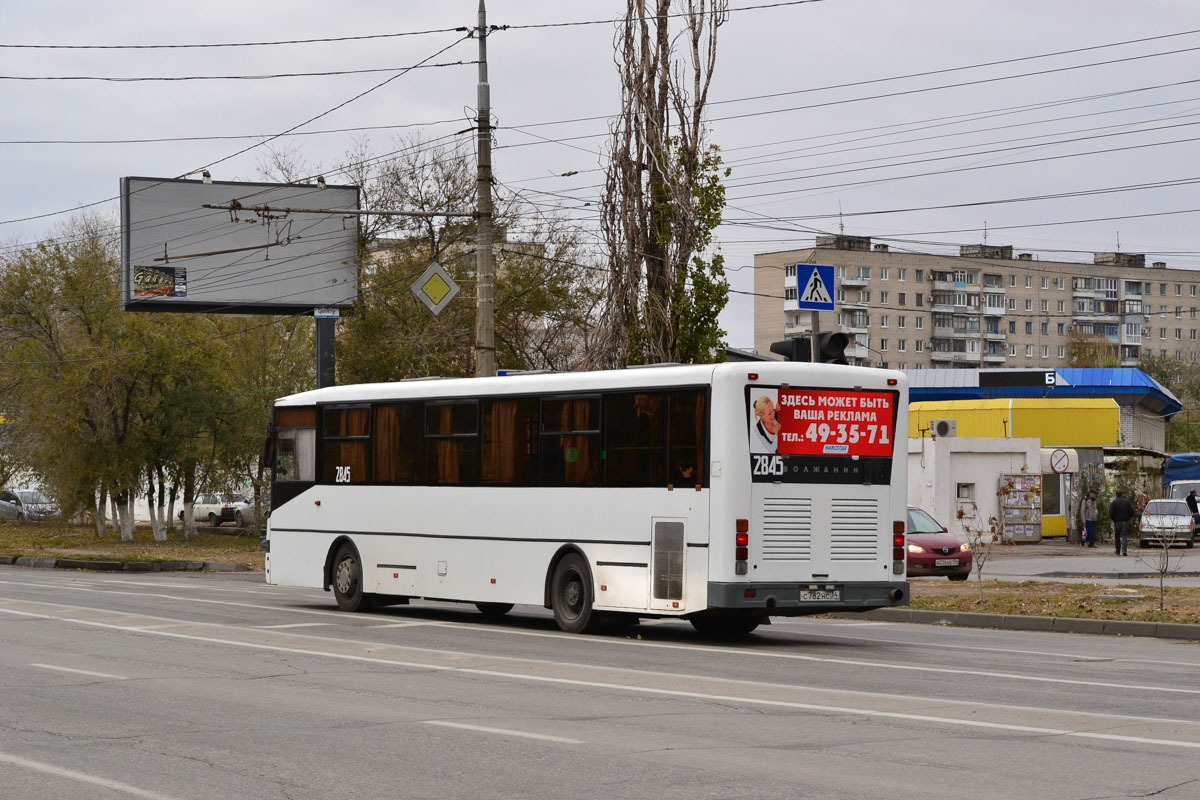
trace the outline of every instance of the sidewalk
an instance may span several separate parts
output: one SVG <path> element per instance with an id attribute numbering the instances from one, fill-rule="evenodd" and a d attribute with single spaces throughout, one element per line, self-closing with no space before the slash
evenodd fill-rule
<path id="1" fill-rule="evenodd" d="M 1009 580 L 1066 580 L 1077 579 L 1104 584 L 1119 582 L 1143 584 L 1157 583 L 1160 577 L 1159 567 L 1162 550 L 1155 548 L 1140 549 L 1134 542 L 1126 556 L 1117 556 L 1111 543 L 1099 543 L 1093 549 L 1058 541 L 1043 541 L 1043 543 L 995 547 L 983 569 L 984 579 Z M 1168 550 L 1169 566 L 1166 576 L 1167 585 L 1178 587 L 1200 587 L 1200 551 L 1194 548 L 1175 547 Z"/>

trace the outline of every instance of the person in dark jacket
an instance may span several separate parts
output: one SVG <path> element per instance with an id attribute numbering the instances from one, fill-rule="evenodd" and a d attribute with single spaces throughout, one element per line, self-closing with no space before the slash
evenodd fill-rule
<path id="1" fill-rule="evenodd" d="M 1136 510 L 1134 506 L 1124 495 L 1121 491 L 1117 491 L 1115 499 L 1109 505 L 1109 516 L 1114 525 L 1115 554 L 1123 556 L 1127 554 L 1129 527 L 1130 522 L 1136 514 Z"/>
<path id="2" fill-rule="evenodd" d="M 1185 501 L 1192 515 L 1194 527 L 1200 520 L 1200 504 L 1198 502 L 1196 489 L 1192 489 L 1189 494 L 1185 499 Z"/>

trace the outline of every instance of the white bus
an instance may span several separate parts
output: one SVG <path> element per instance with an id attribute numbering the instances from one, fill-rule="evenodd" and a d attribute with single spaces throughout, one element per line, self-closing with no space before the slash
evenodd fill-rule
<path id="1" fill-rule="evenodd" d="M 484 614 L 500 615 L 520 603 L 546 606 L 564 631 L 580 632 L 611 622 L 650 617 L 684 617 L 705 634 L 747 634 L 768 617 L 865 610 L 908 603 L 905 563 L 907 385 L 901 372 L 832 365 L 785 362 L 744 362 L 462 379 L 430 379 L 324 388 L 283 398 L 274 403 L 272 508 L 267 531 L 266 577 L 269 584 L 331 589 L 340 609 L 353 611 L 420 598 L 474 603 Z"/>

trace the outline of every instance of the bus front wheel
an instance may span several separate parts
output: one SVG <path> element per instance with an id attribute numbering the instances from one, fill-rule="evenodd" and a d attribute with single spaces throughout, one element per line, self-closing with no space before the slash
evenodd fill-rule
<path id="1" fill-rule="evenodd" d="M 586 632 L 592 625 L 595 616 L 592 609 L 593 593 L 589 571 L 583 558 L 577 553 L 569 553 L 561 559 L 555 567 L 551 587 L 551 603 L 556 623 L 564 632 L 577 633 Z"/>
<path id="2" fill-rule="evenodd" d="M 334 595 L 339 608 L 344 611 L 354 612 L 370 608 L 370 596 L 363 592 L 362 568 L 357 550 L 351 544 L 345 543 L 339 548 L 335 557 L 332 570 L 332 586 Z"/>

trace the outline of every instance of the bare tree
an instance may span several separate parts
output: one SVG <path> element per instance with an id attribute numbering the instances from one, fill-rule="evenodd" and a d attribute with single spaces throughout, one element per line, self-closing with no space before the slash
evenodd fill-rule
<path id="1" fill-rule="evenodd" d="M 702 259 L 724 207 L 721 162 L 717 149 L 708 144 L 704 113 L 715 64 L 718 28 L 727 20 L 727 0 L 686 0 L 682 32 L 671 35 L 671 0 L 635 0 L 627 0 L 626 16 L 615 37 L 616 64 L 621 83 L 621 110 L 612 128 L 611 152 L 602 207 L 602 230 L 609 250 L 608 313 L 600 350 L 609 367 L 634 362 L 698 360 L 712 353 L 723 334 L 715 321 L 729 294 L 718 254 L 707 262 Z M 676 58 L 677 48 L 687 50 L 687 59 Z"/>
<path id="2" fill-rule="evenodd" d="M 1165 610 L 1165 581 L 1168 575 L 1178 572 L 1181 566 L 1182 554 L 1171 553 L 1172 544 L 1191 546 L 1193 535 L 1191 530 L 1183 531 L 1168 522 L 1160 526 L 1157 520 L 1147 520 L 1146 517 L 1155 515 L 1143 515 L 1139 535 L 1138 550 L 1134 551 L 1136 559 L 1158 574 L 1159 606 L 1160 611 Z M 1148 525 L 1154 528 L 1153 538 L 1145 534 Z"/>
<path id="3" fill-rule="evenodd" d="M 963 510 L 959 509 L 956 515 L 964 531 L 972 552 L 972 567 L 976 576 L 978 591 L 978 602 L 983 603 L 983 588 L 982 577 L 985 566 L 994 546 L 1002 541 L 999 523 L 995 516 L 990 516 L 985 524 L 980 522 L 978 517 L 967 517 Z"/>

